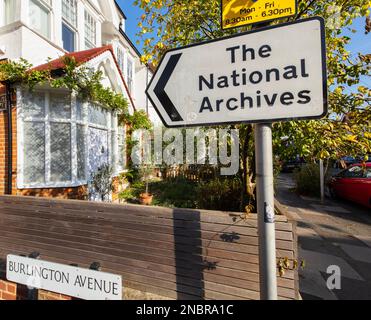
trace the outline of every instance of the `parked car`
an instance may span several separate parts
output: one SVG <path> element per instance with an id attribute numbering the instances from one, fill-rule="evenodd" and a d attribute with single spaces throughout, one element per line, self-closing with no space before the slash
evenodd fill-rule
<path id="1" fill-rule="evenodd" d="M 291 173 L 296 169 L 301 169 L 302 167 L 305 163 L 305 161 L 301 159 L 297 159 L 293 160 L 285 161 L 282 166 L 282 172 L 285 173 Z"/>
<path id="2" fill-rule="evenodd" d="M 350 156 L 347 156 L 343 157 L 337 161 L 336 162 L 334 166 L 334 168 L 341 169 L 349 168 L 352 165 L 358 163 L 358 160 L 357 162 L 356 158 Z"/>
<path id="3" fill-rule="evenodd" d="M 371 208 L 371 163 L 369 162 L 363 164 L 356 164 L 352 165 L 347 169 L 342 171 L 338 174 L 332 177 L 329 186 L 329 192 L 332 197 L 338 197 L 350 200 L 357 203 L 364 205 Z"/>

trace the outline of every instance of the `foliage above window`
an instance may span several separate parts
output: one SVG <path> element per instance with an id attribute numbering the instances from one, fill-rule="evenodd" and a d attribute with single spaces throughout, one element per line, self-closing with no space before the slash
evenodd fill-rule
<path id="1" fill-rule="evenodd" d="M 33 69 L 31 64 L 26 59 L 20 59 L 19 62 L 11 61 L 6 63 L 0 64 L 0 82 L 20 83 L 26 86 L 32 91 L 37 85 L 48 84 L 53 88 L 65 88 L 77 93 L 78 97 L 84 101 L 96 103 L 106 109 L 118 112 L 121 124 L 127 124 L 137 128 L 150 128 L 151 124 L 146 114 L 140 111 L 136 112 L 132 115 L 129 114 L 127 99 L 120 93 L 115 92 L 109 88 L 104 87 L 102 83 L 103 75 L 101 71 L 97 71 L 85 66 L 79 66 L 74 58 L 69 57 L 65 57 L 63 61 L 65 66 L 62 73 L 57 74 L 56 71 L 50 69 L 41 71 Z"/>

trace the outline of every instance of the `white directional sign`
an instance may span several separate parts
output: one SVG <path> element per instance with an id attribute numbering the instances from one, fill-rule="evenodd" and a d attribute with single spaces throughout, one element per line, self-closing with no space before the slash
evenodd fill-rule
<path id="1" fill-rule="evenodd" d="M 324 19 L 316 17 L 266 28 L 168 51 L 164 56 L 147 90 L 147 94 L 166 126 L 170 127 L 199 126 L 248 122 L 253 123 L 283 121 L 291 119 L 311 119 L 323 117 L 327 112 L 327 86 Z"/>
<path id="2" fill-rule="evenodd" d="M 13 255 L 7 255 L 7 280 L 34 288 L 41 289 L 88 300 L 122 300 L 122 277 L 118 275 L 70 266 Z"/>

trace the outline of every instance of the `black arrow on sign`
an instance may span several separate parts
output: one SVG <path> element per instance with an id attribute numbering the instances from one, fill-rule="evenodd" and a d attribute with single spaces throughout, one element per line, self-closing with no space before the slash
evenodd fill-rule
<path id="1" fill-rule="evenodd" d="M 161 103 L 166 112 L 173 122 L 183 121 L 183 119 L 176 109 L 174 105 L 165 91 L 165 88 L 175 68 L 178 63 L 182 53 L 180 53 L 171 56 L 155 88 L 154 87 L 154 92 Z"/>

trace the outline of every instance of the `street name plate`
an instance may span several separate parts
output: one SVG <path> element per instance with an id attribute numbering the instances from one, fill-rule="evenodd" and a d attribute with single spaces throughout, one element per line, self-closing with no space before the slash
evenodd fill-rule
<path id="1" fill-rule="evenodd" d="M 34 288 L 50 291 L 86 300 L 122 300 L 122 276 L 107 273 L 65 265 L 34 259 L 13 255 L 7 255 L 7 270 L 6 272 L 7 280 Z"/>
<path id="2" fill-rule="evenodd" d="M 316 17 L 266 28 L 168 51 L 163 58 L 147 89 L 147 94 L 166 126 L 170 127 L 201 126 L 249 122 L 258 123 L 320 118 L 327 114 L 327 78 L 324 22 L 322 18 Z"/>

